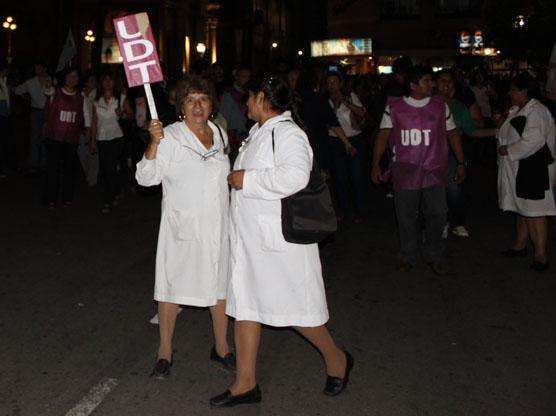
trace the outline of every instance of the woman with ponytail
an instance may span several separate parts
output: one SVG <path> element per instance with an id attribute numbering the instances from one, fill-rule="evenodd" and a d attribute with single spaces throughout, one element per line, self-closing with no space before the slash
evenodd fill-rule
<path id="1" fill-rule="evenodd" d="M 292 92 L 285 81 L 271 76 L 259 82 L 252 82 L 249 88 L 248 115 L 256 123 L 243 143 L 228 181 L 232 188 L 230 225 L 231 253 L 230 282 L 228 288 L 226 313 L 235 318 L 235 337 L 237 360 L 237 372 L 235 382 L 223 393 L 211 399 L 211 406 L 228 407 L 239 404 L 260 402 L 261 394 L 256 378 L 256 364 L 262 324 L 278 327 L 293 327 L 319 350 L 324 359 L 328 376 L 323 393 L 333 396 L 342 392 L 347 384 L 354 361 L 350 354 L 338 348 L 325 325 L 328 319 L 328 314 L 317 244 L 296 244 L 285 241 L 281 226 L 281 199 L 300 191 L 307 185 L 311 171 L 313 154 L 307 136 L 298 124 Z"/>

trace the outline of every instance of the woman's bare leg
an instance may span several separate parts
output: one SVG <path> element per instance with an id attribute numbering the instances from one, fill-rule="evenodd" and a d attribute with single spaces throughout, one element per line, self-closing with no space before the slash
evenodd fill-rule
<path id="1" fill-rule="evenodd" d="M 547 259 L 547 236 L 548 232 L 547 229 L 547 222 L 546 217 L 533 217 L 527 218 L 525 220 L 527 224 L 529 234 L 533 243 L 534 249 L 534 259 L 542 263 L 545 263 Z"/>
<path id="2" fill-rule="evenodd" d="M 293 327 L 319 350 L 325 360 L 327 375 L 335 377 L 343 378 L 346 371 L 346 357 L 344 353 L 335 343 L 331 336 L 331 335 L 325 325 L 315 327 Z"/>
<path id="3" fill-rule="evenodd" d="M 236 321 L 234 328 L 237 368 L 236 379 L 234 383 L 229 389 L 233 395 L 242 394 L 253 389 L 256 385 L 256 367 L 257 355 L 260 342 L 261 328 L 261 323 L 250 321 Z"/>
<path id="4" fill-rule="evenodd" d="M 215 348 L 218 355 L 222 357 L 229 353 L 229 348 L 227 339 L 228 319 L 225 313 L 226 305 L 226 300 L 218 300 L 217 304 L 211 307 L 210 306 L 210 311 L 212 319 L 212 324 L 215 343 Z"/>
<path id="5" fill-rule="evenodd" d="M 178 309 L 179 305 L 166 302 L 159 302 L 158 307 L 160 341 L 158 353 L 158 359 L 165 359 L 171 362 L 172 360 L 172 342 L 175 326 Z"/>
<path id="6" fill-rule="evenodd" d="M 518 251 L 524 249 L 527 245 L 529 238 L 529 230 L 526 218 L 518 215 L 516 218 L 516 236 L 514 244 L 512 249 Z"/>

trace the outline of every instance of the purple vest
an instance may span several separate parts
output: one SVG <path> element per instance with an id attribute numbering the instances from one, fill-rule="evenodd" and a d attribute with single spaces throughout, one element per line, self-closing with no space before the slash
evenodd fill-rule
<path id="1" fill-rule="evenodd" d="M 389 97 L 388 102 L 393 127 L 391 132 L 390 139 L 394 153 L 391 169 L 392 182 L 395 190 L 417 190 L 433 186 L 446 186 L 448 174 L 448 144 L 446 126 L 446 102 L 440 97 L 434 95 L 426 106 L 419 108 L 414 107 L 406 103 L 402 97 Z"/>
<path id="2" fill-rule="evenodd" d="M 43 136 L 49 139 L 74 144 L 79 144 L 79 137 L 83 124 L 83 102 L 84 98 L 80 92 L 70 95 L 64 93 L 57 88 L 51 101 L 47 100 L 45 108 L 45 123 L 43 127 Z"/>

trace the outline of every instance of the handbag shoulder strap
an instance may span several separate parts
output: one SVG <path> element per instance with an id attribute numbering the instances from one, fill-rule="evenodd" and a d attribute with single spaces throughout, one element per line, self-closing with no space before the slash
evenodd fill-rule
<path id="1" fill-rule="evenodd" d="M 272 130 L 271 137 L 272 135 L 272 148 L 274 154 L 275 147 L 275 143 L 274 136 L 275 126 Z M 289 120 L 282 120 L 277 123 L 288 122 L 293 122 Z"/>
<path id="2" fill-rule="evenodd" d="M 219 133 L 220 139 L 222 143 L 224 149 L 226 146 L 226 145 L 224 141 L 222 132 L 221 128 L 218 124 L 214 123 L 214 124 L 217 128 Z"/>
<path id="3" fill-rule="evenodd" d="M 221 142 L 222 142 L 223 149 L 223 153 L 226 155 L 229 155 L 230 151 L 230 147 L 228 142 L 228 145 L 224 140 L 221 127 L 216 123 L 213 124 L 217 127 Z"/>
<path id="4" fill-rule="evenodd" d="M 313 157 L 312 172 L 319 172 L 319 169 L 315 157 Z M 272 130 L 271 134 L 272 138 L 272 143 L 273 157 L 275 154 L 275 145 L 274 134 L 275 126 Z M 282 120 L 278 122 L 291 122 L 295 124 L 293 121 L 289 120 Z"/>

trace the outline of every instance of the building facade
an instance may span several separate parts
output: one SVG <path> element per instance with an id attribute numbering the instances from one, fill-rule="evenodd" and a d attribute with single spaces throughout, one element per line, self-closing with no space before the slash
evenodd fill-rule
<path id="1" fill-rule="evenodd" d="M 411 57 L 414 62 L 423 63 L 437 67 L 452 65 L 462 57 L 459 51 L 459 36 L 464 31 L 474 33 L 483 28 L 483 1 L 479 0 L 328 0 L 328 38 L 352 38 L 371 37 L 373 45 L 373 64 L 375 68 L 389 66 L 395 58 L 402 55 Z"/>

